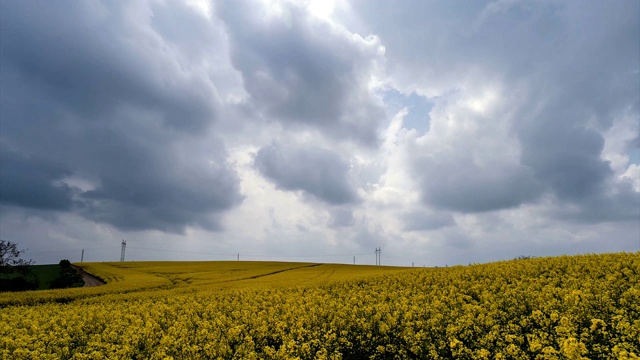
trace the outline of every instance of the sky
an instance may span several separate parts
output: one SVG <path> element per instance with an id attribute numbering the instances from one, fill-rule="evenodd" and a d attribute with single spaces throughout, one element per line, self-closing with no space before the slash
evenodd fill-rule
<path id="1" fill-rule="evenodd" d="M 126 260 L 257 260 L 376 264 L 375 250 L 380 247 L 382 265 L 441 266 L 506 260 L 524 256 L 640 251 L 640 2 L 634 0 L 604 1 L 541 0 L 447 1 L 326 0 L 44 1 L 0 1 L 0 239 L 17 243 L 36 264 L 56 263 L 61 259 L 92 261 L 119 261 L 122 239 L 126 240 Z"/>

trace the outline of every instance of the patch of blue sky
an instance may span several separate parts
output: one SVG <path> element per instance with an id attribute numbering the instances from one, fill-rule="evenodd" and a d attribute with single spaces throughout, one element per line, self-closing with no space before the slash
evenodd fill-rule
<path id="1" fill-rule="evenodd" d="M 395 89 L 389 89 L 384 91 L 383 95 L 383 99 L 385 103 L 394 114 L 404 108 L 407 108 L 408 113 L 403 120 L 403 127 L 407 129 L 414 129 L 421 135 L 425 133 L 429 130 L 430 122 L 430 118 L 429 113 L 434 105 L 434 103 L 424 96 L 419 95 L 414 92 L 408 95 L 403 94 Z"/>
<path id="2" fill-rule="evenodd" d="M 629 161 L 630 164 L 639 164 L 640 166 L 640 148 L 636 147 L 634 147 L 628 151 Z"/>
<path id="3" fill-rule="evenodd" d="M 636 133 L 636 137 L 629 141 L 626 145 L 626 153 L 628 157 L 629 164 L 639 164 L 640 166 L 640 133 Z"/>

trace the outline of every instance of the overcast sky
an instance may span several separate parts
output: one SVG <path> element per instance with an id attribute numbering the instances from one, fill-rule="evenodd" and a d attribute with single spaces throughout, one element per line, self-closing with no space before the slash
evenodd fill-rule
<path id="1" fill-rule="evenodd" d="M 121 239 L 127 239 L 126 260 L 233 260 L 274 260 L 353 263 L 375 264 L 374 249 L 381 247 L 383 264 L 426 266 L 478 263 L 525 256 L 632 251 L 640 250 L 640 2 L 633 0 L 605 1 L 423 1 L 354 0 L 350 1 L 212 1 L 28 1 L 0 1 L 0 237 L 30 250 L 25 255 L 40 264 L 79 260 L 83 248 L 85 261 L 119 261 Z"/>

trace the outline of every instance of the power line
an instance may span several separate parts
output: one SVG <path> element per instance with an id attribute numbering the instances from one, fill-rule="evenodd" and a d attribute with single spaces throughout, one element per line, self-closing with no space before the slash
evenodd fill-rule
<path id="1" fill-rule="evenodd" d="M 351 253 L 339 254 L 311 255 L 276 255 L 254 254 L 244 254 L 243 252 L 243 257 L 272 258 L 317 258 L 336 257 L 340 257 L 363 256 L 370 255 L 370 253 L 363 253 L 355 254 Z M 130 249 L 167 252 L 172 253 L 179 253 L 192 254 L 205 255 L 218 256 L 235 257 L 237 260 L 239 253 L 216 253 L 197 251 L 190 251 L 178 250 L 144 247 L 132 246 L 128 246 L 129 250 Z"/>
<path id="2" fill-rule="evenodd" d="M 332 259 L 347 263 L 352 261 L 355 265 L 356 256 L 360 256 L 366 259 L 371 253 L 352 253 L 315 254 L 303 255 L 283 255 L 260 254 L 256 253 L 250 254 L 243 254 L 243 259 L 247 260 L 274 259 L 326 259 L 329 261 Z M 137 258 L 141 256 L 144 258 L 150 258 L 147 252 L 165 252 L 171 254 L 189 254 L 214 257 L 215 258 L 225 258 L 239 261 L 239 253 L 221 252 L 212 252 L 194 251 L 171 249 L 152 247 L 128 246 L 129 249 L 139 250 L 143 250 L 142 253 L 134 251 L 133 259 Z M 86 250 L 92 259 L 99 253 L 103 254 L 114 250 L 116 246 L 109 246 L 105 246 L 82 248 L 80 261 L 83 262 Z M 66 250 L 32 251 L 27 252 L 32 255 L 43 254 L 67 254 L 74 249 Z M 123 238 L 120 245 L 121 253 L 120 261 L 125 261 L 126 257 L 127 241 Z M 376 253 L 376 265 L 380 265 L 380 248 L 378 248 L 378 253 Z"/>
<path id="3" fill-rule="evenodd" d="M 126 257 L 126 248 L 138 250 L 154 251 L 158 252 L 177 253 L 189 254 L 206 255 L 220 257 L 226 257 L 238 259 L 238 253 L 191 251 L 169 249 L 165 249 L 153 247 L 127 246 L 125 238 L 121 243 L 121 261 L 124 261 Z M 318 258 L 345 258 L 350 259 L 357 256 L 370 256 L 370 253 L 345 253 L 337 254 L 314 255 L 278 255 L 256 254 L 243 254 L 243 257 L 260 258 Z M 103 252 L 115 249 L 115 246 L 103 246 L 99 247 L 82 248 L 83 250 L 97 252 Z M 67 253 L 73 250 L 71 249 L 67 250 L 56 250 L 28 251 L 29 254 L 41 254 L 45 253 L 49 254 L 54 253 Z"/>

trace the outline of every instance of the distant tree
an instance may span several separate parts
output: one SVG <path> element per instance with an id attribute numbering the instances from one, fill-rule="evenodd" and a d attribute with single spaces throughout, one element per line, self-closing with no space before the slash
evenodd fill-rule
<path id="1" fill-rule="evenodd" d="M 66 259 L 64 259 L 59 262 L 60 269 L 59 275 L 50 285 L 50 289 L 56 289 L 74 287 L 82 286 L 84 283 L 82 277 L 75 268 L 72 267 L 70 261 Z"/>

